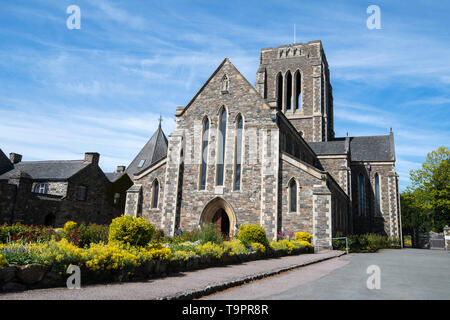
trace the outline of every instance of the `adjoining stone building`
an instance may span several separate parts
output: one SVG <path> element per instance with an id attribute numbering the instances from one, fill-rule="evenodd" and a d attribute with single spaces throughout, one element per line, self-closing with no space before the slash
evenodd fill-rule
<path id="1" fill-rule="evenodd" d="M 258 224 L 264 227 L 270 239 L 276 239 L 280 231 L 289 232 L 305 231 L 312 233 L 315 244 L 331 245 L 329 238 L 338 234 L 378 232 L 391 236 L 400 236 L 401 226 L 399 207 L 398 176 L 395 171 L 395 156 L 393 134 L 373 137 L 334 137 L 333 98 L 327 61 L 320 40 L 307 43 L 262 49 L 255 88 L 246 80 L 228 59 L 224 60 L 187 105 L 176 109 L 176 128 L 169 136 L 167 147 L 161 147 L 156 160 L 140 170 L 133 172 L 134 185 L 128 190 L 125 214 L 143 216 L 170 235 L 180 228 L 191 230 L 206 222 L 211 222 L 227 236 L 235 236 L 241 224 Z M 164 136 L 160 127 L 155 135 Z M 139 154 L 133 162 L 141 161 Z"/>
<path id="2" fill-rule="evenodd" d="M 80 222 L 104 224 L 109 223 L 113 218 L 122 214 L 125 202 L 125 193 L 131 184 L 131 180 L 122 187 L 122 204 L 117 196 L 120 192 L 113 182 L 110 182 L 98 165 L 100 155 L 96 153 L 86 153 L 84 159 L 80 160 L 46 161 L 22 161 L 22 156 L 15 153 L 10 153 L 10 160 L 0 151 L 0 203 L 0 223 L 11 223 L 20 222 L 24 224 L 62 226 L 69 220 Z"/>

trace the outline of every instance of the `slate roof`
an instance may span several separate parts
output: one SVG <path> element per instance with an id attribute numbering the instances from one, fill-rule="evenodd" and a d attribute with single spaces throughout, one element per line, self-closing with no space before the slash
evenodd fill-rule
<path id="1" fill-rule="evenodd" d="M 19 171 L 25 172 L 29 174 L 34 180 L 66 180 L 81 170 L 89 165 L 90 163 L 83 160 L 63 160 L 61 161 L 25 161 L 14 164 L 14 169 L 0 175 L 0 180 L 7 180 L 13 174 Z"/>
<path id="2" fill-rule="evenodd" d="M 4 154 L 2 150 L 0 148 L 0 175 L 9 170 L 13 169 L 13 165 L 8 157 Z"/>
<path id="3" fill-rule="evenodd" d="M 393 134 L 385 136 L 377 136 L 355 137 L 350 138 L 351 161 L 391 161 L 395 160 L 395 154 L 394 145 Z"/>
<path id="4" fill-rule="evenodd" d="M 167 155 L 168 141 L 160 125 L 159 125 L 157 130 L 126 169 L 126 173 L 131 177 L 133 177 L 133 175 L 146 169 L 156 162 L 166 157 Z M 138 167 L 139 163 L 143 160 L 145 160 L 142 167 Z"/>
<path id="5" fill-rule="evenodd" d="M 319 155 L 331 155 L 342 154 L 346 154 L 345 140 L 336 140 L 338 141 L 316 142 L 310 142 L 308 143 L 316 154 Z"/>
<path id="6" fill-rule="evenodd" d="M 114 182 L 121 177 L 122 177 L 123 174 L 128 174 L 125 172 L 108 172 L 110 173 L 105 173 L 105 175 L 108 179 L 110 182 Z"/>
<path id="7" fill-rule="evenodd" d="M 351 156 L 351 161 L 395 161 L 395 154 L 393 134 L 382 136 L 373 136 L 351 137 L 349 139 L 349 148 Z M 337 138 L 336 140 L 325 142 L 312 142 L 308 143 L 317 155 L 330 155 L 345 154 L 347 153 L 346 140 L 345 138 Z"/>

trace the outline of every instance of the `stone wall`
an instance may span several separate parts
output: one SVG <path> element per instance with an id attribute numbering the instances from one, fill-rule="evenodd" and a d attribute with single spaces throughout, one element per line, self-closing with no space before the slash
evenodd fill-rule
<path id="1" fill-rule="evenodd" d="M 354 222 L 355 232 L 360 233 L 374 232 L 392 236 L 399 237 L 401 230 L 399 212 L 398 183 L 398 177 L 395 172 L 395 166 L 393 162 L 366 162 L 362 163 L 351 163 L 352 186 L 352 197 Z M 364 215 L 361 215 L 360 200 L 360 191 L 359 177 L 361 174 L 364 178 L 365 199 L 364 206 Z M 379 175 L 380 187 L 380 213 L 377 212 L 375 182 L 375 177 L 377 173 Z M 371 169 L 367 169 L 368 164 Z"/>
<path id="2" fill-rule="evenodd" d="M 334 137 L 332 111 L 332 97 L 328 66 L 324 52 L 320 41 L 314 41 L 304 44 L 297 44 L 286 46 L 282 46 L 275 48 L 266 48 L 261 50 L 261 55 L 260 66 L 257 73 L 256 80 L 256 87 L 258 91 L 268 101 L 277 101 L 277 75 L 281 72 L 283 79 L 283 105 L 282 110 L 299 132 L 301 131 L 306 141 L 326 141 Z M 300 108 L 286 109 L 286 75 L 289 70 L 292 75 L 294 84 L 294 73 L 299 69 L 301 73 L 302 92 L 301 97 Z"/>
<path id="3" fill-rule="evenodd" d="M 67 181 L 33 181 L 32 188 L 33 192 L 35 189 L 36 185 L 40 184 L 40 183 L 44 182 L 48 183 L 48 194 L 53 195 L 61 196 L 63 197 L 67 195 L 67 191 L 68 183 Z"/>
<path id="4" fill-rule="evenodd" d="M 175 192 L 178 185 L 175 176 L 166 171 L 166 181 L 170 180 L 170 190 L 166 190 L 169 186 L 165 184 L 164 209 L 165 221 L 163 226 L 175 226 L 174 222 L 178 217 L 182 228 L 190 230 L 197 228 L 206 205 L 218 197 L 227 202 L 232 209 L 236 223 L 234 227 L 236 232 L 240 224 L 264 224 L 270 238 L 276 238 L 277 207 L 278 147 L 279 140 L 277 124 L 271 120 L 272 110 L 246 80 L 229 61 L 225 60 L 222 65 L 186 108 L 177 114 L 177 131 L 169 140 L 169 148 L 168 161 L 173 161 L 165 168 L 177 174 L 179 167 L 176 161 L 182 145 L 184 157 L 184 169 L 179 182 L 182 186 L 182 194 Z M 219 116 L 223 106 L 227 111 L 227 129 L 223 186 L 217 186 L 216 180 L 217 170 L 218 126 Z M 242 169 L 240 190 L 234 190 L 236 125 L 236 118 L 239 113 L 243 118 Z M 206 189 L 201 191 L 199 186 L 202 148 L 202 131 L 204 118 L 208 117 L 210 125 L 208 151 Z M 227 92 L 221 92 L 222 79 L 226 73 L 229 79 L 229 88 Z M 173 208 L 178 208 L 179 213 L 173 214 Z M 261 186 L 263 178 L 265 187 L 263 191 Z M 174 206 L 177 198 L 178 206 Z"/>

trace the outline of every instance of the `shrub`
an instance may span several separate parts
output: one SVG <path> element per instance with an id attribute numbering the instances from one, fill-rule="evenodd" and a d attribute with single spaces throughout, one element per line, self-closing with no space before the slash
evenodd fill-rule
<path id="1" fill-rule="evenodd" d="M 295 241 L 305 241 L 311 244 L 312 235 L 310 233 L 304 232 L 297 232 L 295 235 Z"/>
<path id="2" fill-rule="evenodd" d="M 259 243 L 255 242 L 251 245 L 253 251 L 262 252 L 263 254 L 266 250 L 266 247 L 263 245 Z"/>
<path id="3" fill-rule="evenodd" d="M 208 256 L 212 257 L 219 258 L 224 254 L 224 250 L 223 247 L 217 244 L 211 242 L 207 242 L 207 243 L 199 245 L 196 249 L 197 253 L 201 256 Z"/>
<path id="4" fill-rule="evenodd" d="M 80 238 L 79 247 L 88 247 L 92 243 L 97 243 L 102 242 L 106 243 L 108 241 L 109 231 L 109 226 L 107 225 L 90 224 L 86 225 L 87 224 L 82 224 L 78 227 L 80 234 Z"/>
<path id="5" fill-rule="evenodd" d="M 193 238 L 198 238 L 196 239 L 191 239 L 191 241 L 194 240 L 194 241 L 199 240 L 204 244 L 209 242 L 217 244 L 222 244 L 224 240 L 223 237 L 222 233 L 218 231 L 212 223 L 204 223 L 197 232 L 193 234 Z"/>
<path id="6" fill-rule="evenodd" d="M 253 225 L 249 224 L 250 225 L 241 225 L 240 228 L 238 235 L 238 239 L 242 241 L 245 245 L 250 245 L 255 242 L 259 243 L 265 246 L 266 248 L 269 247 L 269 242 L 266 236 L 266 235 L 265 231 L 263 227 L 257 225 Z"/>
<path id="7" fill-rule="evenodd" d="M 185 261 L 189 259 L 194 257 L 198 257 L 198 256 L 195 252 L 191 251 L 187 251 L 177 250 L 179 251 L 175 251 L 172 256 L 172 260 L 183 260 Z"/>
<path id="8" fill-rule="evenodd" d="M 78 224 L 75 222 L 71 221 L 67 221 L 64 225 L 64 229 L 63 227 L 64 232 L 68 233 L 73 231 L 77 228 Z"/>
<path id="9" fill-rule="evenodd" d="M 8 261 L 4 258 L 2 254 L 0 252 L 0 268 L 4 267 L 4 266 L 8 265 Z"/>
<path id="10" fill-rule="evenodd" d="M 360 235 L 351 235 L 347 236 L 348 240 L 348 245 L 351 252 L 357 252 L 368 251 L 372 252 L 384 248 L 396 248 L 400 247 L 400 243 L 398 238 L 394 238 L 385 236 L 380 234 L 362 234 Z M 339 240 L 333 240 L 333 248 L 343 250 L 345 250 L 345 239 Z"/>
<path id="11" fill-rule="evenodd" d="M 230 255 L 240 254 L 244 253 L 248 253 L 249 251 L 243 243 L 238 239 L 234 239 L 232 240 L 223 242 L 224 250 Z"/>
<path id="12" fill-rule="evenodd" d="M 148 244 L 152 239 L 155 233 L 155 227 L 150 223 L 143 218 L 139 217 L 133 217 L 128 215 L 124 215 L 114 219 L 110 225 L 109 230 L 109 242 L 113 242 L 128 243 L 132 245 L 140 246 L 144 246 Z"/>
<path id="13" fill-rule="evenodd" d="M 58 237 L 52 227 L 42 226 L 34 226 L 24 225 L 20 223 L 16 223 L 11 225 L 4 224 L 0 226 L 0 243 L 6 243 L 12 241 L 18 241 L 27 243 L 32 242 L 38 242 L 49 241 L 53 237 Z"/>

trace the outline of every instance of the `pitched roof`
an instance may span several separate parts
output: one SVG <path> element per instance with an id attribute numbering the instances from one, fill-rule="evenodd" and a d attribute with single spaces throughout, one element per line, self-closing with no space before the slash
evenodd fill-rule
<path id="1" fill-rule="evenodd" d="M 389 135 L 381 136 L 373 136 L 351 137 L 349 139 L 349 148 L 351 156 L 351 161 L 395 161 L 395 155 L 393 133 Z M 310 142 L 308 143 L 317 155 L 329 155 L 346 154 L 347 152 L 346 142 L 345 138 L 336 138 L 335 140 L 323 142 Z"/>
<path id="2" fill-rule="evenodd" d="M 167 156 L 168 141 L 162 129 L 160 123 L 158 128 L 154 134 L 144 146 L 127 168 L 125 172 L 132 177 L 136 173 L 144 170 L 150 166 L 154 163 L 162 159 Z"/>
<path id="3" fill-rule="evenodd" d="M 308 143 L 316 154 L 319 155 L 331 155 L 342 154 L 346 154 L 345 140 L 336 140 L 336 141 L 314 142 L 310 142 Z"/>
<path id="4" fill-rule="evenodd" d="M 125 172 L 108 172 L 110 173 L 105 173 L 105 175 L 108 179 L 110 182 L 114 182 L 120 178 L 124 174 L 128 174 Z"/>
<path id="5" fill-rule="evenodd" d="M 25 172 L 29 174 L 33 179 L 38 180 L 66 180 L 81 170 L 89 165 L 91 163 L 81 160 L 64 160 L 62 161 L 30 161 L 20 162 L 14 165 L 14 169 L 0 175 L 0 180 L 7 180 L 10 176 L 19 171 Z"/>
<path id="6" fill-rule="evenodd" d="M 395 161 L 395 156 L 393 134 L 383 136 L 375 136 L 355 137 L 351 137 L 350 141 L 351 161 Z"/>
<path id="7" fill-rule="evenodd" d="M 0 175 L 9 170 L 13 169 L 13 165 L 8 157 L 4 154 L 2 150 L 0 148 Z"/>

